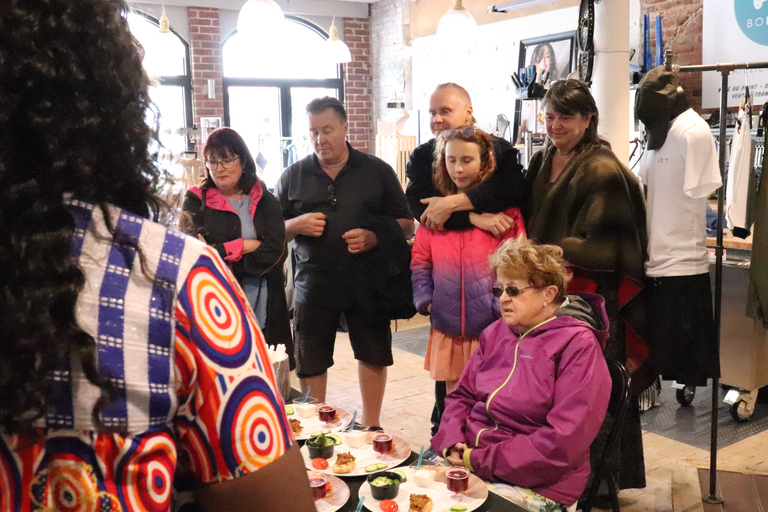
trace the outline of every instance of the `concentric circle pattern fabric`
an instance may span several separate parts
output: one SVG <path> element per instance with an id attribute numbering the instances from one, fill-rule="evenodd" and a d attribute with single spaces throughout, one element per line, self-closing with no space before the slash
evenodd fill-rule
<path id="1" fill-rule="evenodd" d="M 127 290 L 146 289 L 147 300 L 130 301 L 135 304 L 161 304 L 157 283 L 148 283 L 139 265 L 121 267 L 119 279 L 94 278 L 93 272 L 114 273 L 115 263 L 83 266 L 89 280 L 104 283 L 96 301 L 111 314 L 96 313 L 94 323 L 113 320 L 113 310 L 120 312 L 122 331 L 105 336 L 93 335 L 102 354 L 102 342 L 112 361 L 122 361 L 125 381 L 133 384 L 117 402 L 109 407 L 109 420 L 122 429 L 122 434 L 100 432 L 91 428 L 79 428 L 76 406 L 84 400 L 72 387 L 67 368 L 58 375 L 62 390 L 71 388 L 72 403 L 55 404 L 56 414 L 75 428 L 40 428 L 36 438 L 28 439 L 15 434 L 0 434 L 0 512 L 165 512 L 170 510 L 175 476 L 187 486 L 230 479 L 255 471 L 283 455 L 293 442 L 261 333 L 238 285 L 215 251 L 195 240 L 116 209 L 112 217 L 121 219 L 140 241 L 147 238 L 147 228 L 152 235 L 145 255 L 150 262 L 157 261 L 155 276 L 177 272 L 176 282 L 166 280 L 162 288 L 175 290 L 175 304 L 167 315 L 156 308 L 145 312 L 123 307 L 116 283 Z M 89 223 L 99 223 L 91 204 L 77 203 L 76 221 L 85 238 L 72 243 L 92 262 L 100 244 L 110 245 L 109 237 L 88 238 Z M 122 343 L 138 322 L 147 327 L 143 363 Z M 135 368 L 143 368 L 145 375 L 137 375 Z M 102 252 L 114 256 L 107 246 Z M 93 329 L 102 333 L 100 324 Z"/>

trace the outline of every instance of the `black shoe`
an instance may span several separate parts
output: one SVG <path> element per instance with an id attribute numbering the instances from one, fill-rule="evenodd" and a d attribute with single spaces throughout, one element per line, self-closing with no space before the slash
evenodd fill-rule
<path id="1" fill-rule="evenodd" d="M 366 432 L 370 432 L 383 431 L 383 428 L 380 426 L 367 426 L 362 429 L 362 431 Z"/>

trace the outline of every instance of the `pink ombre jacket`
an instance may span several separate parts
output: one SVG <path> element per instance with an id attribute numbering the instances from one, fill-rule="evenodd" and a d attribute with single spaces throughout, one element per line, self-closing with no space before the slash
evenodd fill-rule
<path id="1" fill-rule="evenodd" d="M 528 488 L 545 497 L 567 506 L 575 503 L 585 488 L 590 471 L 589 452 L 605 416 L 610 395 L 611 381 L 601 346 L 608 336 L 603 297 L 593 294 L 569 297 L 571 304 L 558 309 L 557 316 L 522 335 L 513 332 L 501 318 L 484 330 L 480 338 L 480 347 L 467 363 L 457 388 L 446 397 L 446 407 L 439 430 L 431 442 L 434 449 L 440 453 L 460 442 L 473 448 L 464 452 L 465 465 L 480 478 Z M 586 318 L 591 325 L 576 317 Z"/>
<path id="2" fill-rule="evenodd" d="M 476 228 L 460 231 L 436 231 L 420 225 L 416 233 L 412 254 L 411 265 L 414 305 L 419 312 L 426 314 L 426 306 L 431 304 L 431 325 L 444 333 L 476 338 L 489 325 L 499 317 L 491 291 L 494 281 L 489 269 L 488 258 L 504 239 L 526 235 L 521 213 L 518 208 L 511 208 L 503 212 L 513 219 L 513 226 L 505 236 L 499 239 L 487 232 Z"/>

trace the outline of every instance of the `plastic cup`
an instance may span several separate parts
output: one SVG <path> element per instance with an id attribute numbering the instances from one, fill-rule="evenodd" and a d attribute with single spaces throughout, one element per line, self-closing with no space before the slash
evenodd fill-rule
<path id="1" fill-rule="evenodd" d="M 335 405 L 323 403 L 318 406 L 317 409 L 318 416 L 320 421 L 326 423 L 332 423 L 336 421 L 337 413 L 337 409 Z"/>
<path id="2" fill-rule="evenodd" d="M 434 483 L 437 472 L 437 467 L 432 465 L 427 465 L 423 464 L 419 467 L 415 463 L 410 466 L 413 474 L 412 481 L 419 487 L 429 487 Z"/>
<path id="3" fill-rule="evenodd" d="M 351 448 L 360 448 L 364 447 L 366 443 L 367 433 L 362 431 L 351 430 L 343 434 L 346 444 Z"/>
<path id="4" fill-rule="evenodd" d="M 310 417 L 316 414 L 316 407 L 318 400 L 312 397 L 308 397 L 306 401 L 302 401 L 302 399 L 293 399 L 293 405 L 294 409 L 299 416 L 305 418 Z"/>
<path id="5" fill-rule="evenodd" d="M 327 493 L 327 479 L 324 475 L 320 474 L 310 474 L 309 479 L 310 485 L 315 502 L 326 497 Z"/>
<path id="6" fill-rule="evenodd" d="M 459 467 L 452 467 L 446 470 L 447 488 L 451 491 L 457 493 L 465 492 L 468 488 L 469 476 L 469 472 L 467 469 Z"/>
<path id="7" fill-rule="evenodd" d="M 385 454 L 392 451 L 392 435 L 382 432 L 376 432 L 372 437 L 373 450 L 381 454 Z"/>

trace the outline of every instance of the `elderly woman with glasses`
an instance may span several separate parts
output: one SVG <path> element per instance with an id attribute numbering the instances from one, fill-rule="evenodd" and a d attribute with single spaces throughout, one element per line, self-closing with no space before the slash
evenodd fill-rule
<path id="1" fill-rule="evenodd" d="M 547 141 L 544 148 L 532 157 L 526 179 L 532 184 L 532 205 L 527 217 L 529 236 L 538 243 L 554 244 L 561 247 L 573 276 L 568 287 L 569 292 L 590 291 L 604 296 L 611 328 L 604 355 L 623 363 L 632 376 L 632 389 L 636 395 L 650 385 L 655 378 L 647 364 L 648 349 L 644 341 L 645 325 L 645 309 L 642 291 L 647 245 L 645 201 L 638 180 L 615 156 L 607 142 L 598 136 L 598 112 L 595 101 L 586 85 L 578 80 L 565 80 L 552 83 L 542 103 L 546 122 Z M 609 466 L 618 475 L 620 489 L 645 487 L 645 478 L 639 410 L 635 402 L 624 424 L 619 450 Z M 601 436 L 593 449 L 593 453 L 600 453 Z"/>
<path id="2" fill-rule="evenodd" d="M 183 211 L 189 215 L 199 237 L 215 248 L 227 263 L 243 289 L 269 345 L 285 344 L 293 368 L 293 345 L 284 288 L 283 263 L 287 254 L 285 230 L 280 204 L 256 175 L 256 164 L 242 137 L 232 128 L 220 128 L 208 136 L 204 149 L 206 176 L 200 185 L 190 187 L 185 196 Z"/>
<path id="3" fill-rule="evenodd" d="M 455 390 L 446 397 L 446 408 L 439 431 L 432 440 L 432 447 L 454 465 L 464 466 L 482 479 L 509 484 L 506 495 L 528 510 L 571 510 L 585 487 L 590 473 L 589 447 L 599 430 L 607 409 L 611 384 L 601 345 L 607 337 L 607 321 L 601 297 L 595 294 L 565 295 L 569 276 L 563 265 L 561 248 L 550 245 L 534 245 L 531 241 L 521 238 L 506 240 L 488 260 L 495 280 L 493 293 L 498 299 L 502 317 L 482 332 L 479 348 L 470 359 Z"/>

